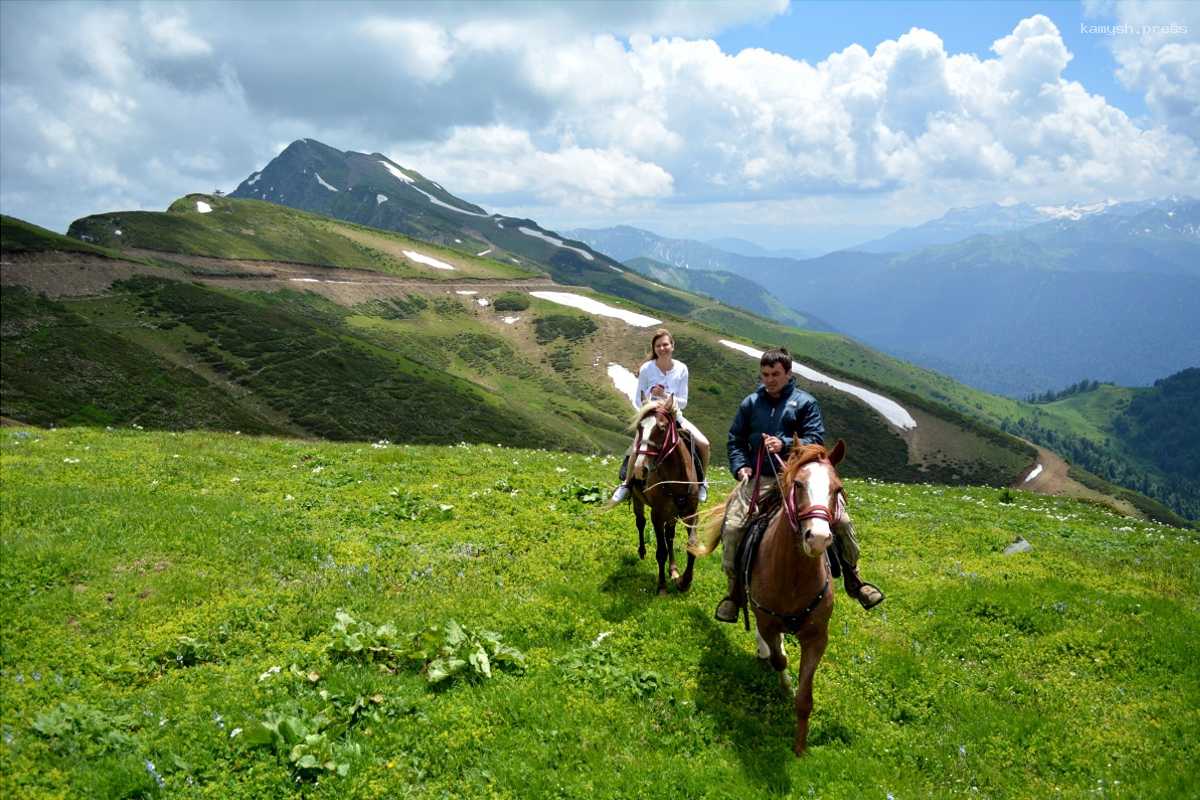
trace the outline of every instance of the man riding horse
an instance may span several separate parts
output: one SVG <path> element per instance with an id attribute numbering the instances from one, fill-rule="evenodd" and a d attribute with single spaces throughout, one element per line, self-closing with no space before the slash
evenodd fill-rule
<path id="1" fill-rule="evenodd" d="M 785 347 L 767 350 L 760 358 L 761 386 L 742 401 L 729 431 L 728 448 L 731 472 L 741 483 L 738 492 L 751 491 L 749 480 L 765 476 L 759 496 L 750 502 L 755 508 L 771 507 L 779 492 L 777 481 L 771 479 L 778 464 L 777 459 L 786 460 L 791 448 L 807 444 L 823 444 L 825 431 L 818 403 L 813 396 L 797 387 L 791 372 L 793 360 Z M 723 567 L 728 577 L 728 594 L 717 607 L 714 617 L 723 622 L 736 623 L 740 608 L 745 604 L 744 588 L 738 575 L 737 554 L 743 537 L 753 519 L 735 519 L 729 514 L 722 529 Z M 859 548 L 851 522 L 833 530 L 847 593 L 867 610 L 879 604 L 885 598 L 878 588 L 862 580 L 857 571 Z"/>

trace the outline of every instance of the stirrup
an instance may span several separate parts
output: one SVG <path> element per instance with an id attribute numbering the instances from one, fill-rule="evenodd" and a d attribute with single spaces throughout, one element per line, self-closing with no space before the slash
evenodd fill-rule
<path id="1" fill-rule="evenodd" d="M 738 620 L 740 609 L 732 597 L 728 596 L 720 601 L 714 613 L 714 618 L 721 622 L 735 624 Z"/>
<path id="2" fill-rule="evenodd" d="M 885 597 L 881 590 L 876 586 L 868 582 L 862 582 L 858 589 L 856 598 L 865 610 L 870 610 L 884 601 Z M 868 588 L 874 591 L 878 596 L 875 600 L 869 600 L 863 597 L 863 591 Z"/>

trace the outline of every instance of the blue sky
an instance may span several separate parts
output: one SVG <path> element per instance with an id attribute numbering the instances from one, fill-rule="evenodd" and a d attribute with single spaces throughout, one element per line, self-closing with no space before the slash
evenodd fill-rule
<path id="1" fill-rule="evenodd" d="M 343 150 L 382 152 L 487 209 L 535 219 L 553 229 L 631 224 L 674 237 L 740 236 L 770 247 L 833 249 L 937 217 L 952 207 L 998 202 L 1049 205 L 1196 193 L 1200 182 L 1200 2 L 1157 0 L 789 3 L 785 0 L 577 2 L 236 2 L 174 3 L 129 1 L 0 2 L 0 210 L 62 232 L 77 217 L 112 210 L 163 209 L 186 192 L 231 189 L 297 138 L 313 138 Z M 1134 25 L 1138 33 L 1112 36 L 1080 32 L 1080 24 Z M 1176 28 L 1142 31 L 1141 25 L 1169 23 Z"/>

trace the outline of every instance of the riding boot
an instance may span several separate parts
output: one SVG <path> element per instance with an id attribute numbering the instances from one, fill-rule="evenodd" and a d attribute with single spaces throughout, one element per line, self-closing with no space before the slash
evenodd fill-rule
<path id="1" fill-rule="evenodd" d="M 862 580 L 858 570 L 858 564 L 860 551 L 851 518 L 847 515 L 832 527 L 837 546 L 835 550 L 840 561 L 844 587 L 848 595 L 857 601 L 867 610 L 883 602 L 884 596 L 880 589 L 872 584 Z"/>
<path id="2" fill-rule="evenodd" d="M 707 481 L 704 468 L 703 460 L 698 449 L 693 449 L 692 455 L 696 470 L 697 479 L 699 484 L 699 502 L 704 503 L 707 499 Z"/>
<path id="3" fill-rule="evenodd" d="M 726 597 L 722 599 L 715 611 L 714 617 L 719 621 L 729 623 L 736 623 L 740 611 L 746 604 L 745 592 L 741 580 L 735 575 L 727 575 L 728 585 L 728 592 Z"/>

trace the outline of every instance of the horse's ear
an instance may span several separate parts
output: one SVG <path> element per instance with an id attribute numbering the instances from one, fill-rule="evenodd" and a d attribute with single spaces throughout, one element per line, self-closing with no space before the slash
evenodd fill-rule
<path id="1" fill-rule="evenodd" d="M 845 440 L 839 439 L 833 448 L 829 453 L 829 460 L 835 466 L 843 460 L 846 449 Z"/>

